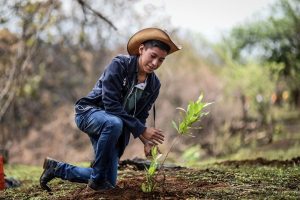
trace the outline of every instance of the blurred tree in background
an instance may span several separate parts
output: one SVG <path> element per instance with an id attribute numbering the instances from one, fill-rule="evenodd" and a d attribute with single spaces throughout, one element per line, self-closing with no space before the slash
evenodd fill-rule
<path id="1" fill-rule="evenodd" d="M 300 107 L 300 39 L 299 35 L 300 19 L 300 0 L 280 0 L 259 15 L 255 16 L 255 20 L 249 21 L 235 27 L 225 36 L 221 42 L 214 45 L 214 50 L 219 57 L 219 66 L 223 66 L 222 70 L 222 78 L 225 84 L 224 91 L 224 101 L 228 107 L 230 102 L 234 102 L 235 106 L 231 112 L 240 111 L 235 116 L 229 117 L 225 120 L 224 127 L 220 126 L 218 132 L 220 133 L 215 143 L 216 147 L 215 152 L 235 152 L 242 147 L 253 144 L 268 144 L 273 141 L 276 127 L 284 119 L 278 115 L 278 109 L 273 105 L 279 105 L 279 108 L 283 108 L 281 112 L 291 112 Z M 235 137 L 239 139 L 234 140 Z"/>
<path id="2" fill-rule="evenodd" d="M 30 1 L 14 0 L 10 1 L 0 1 L 0 41 L 0 123 L 1 141 L 2 145 L 7 145 L 10 139 L 26 135 L 27 128 L 36 124 L 38 115 L 40 120 L 46 120 L 49 115 L 44 113 L 53 113 L 53 107 L 67 101 L 72 105 L 79 96 L 85 94 L 88 88 L 92 86 L 102 70 L 110 54 L 122 44 L 122 49 L 125 49 L 124 42 L 141 24 L 139 14 L 135 9 L 136 1 L 110 1 L 106 0 L 94 2 L 90 1 L 61 1 L 57 0 L 37 1 Z M 145 19 L 144 25 L 148 24 Z"/>
<path id="3" fill-rule="evenodd" d="M 36 93 L 41 79 L 40 73 L 36 73 L 40 68 L 35 66 L 41 64 L 36 58 L 35 60 L 40 63 L 34 63 L 34 58 L 40 53 L 38 53 L 41 43 L 40 39 L 43 32 L 50 26 L 53 21 L 52 15 L 55 10 L 59 9 L 60 5 L 57 1 L 53 1 L 37 2 L 33 3 L 20 1 L 1 2 L 1 13 L 3 13 L 0 20 L 2 24 L 16 24 L 18 29 L 18 34 L 12 32 L 7 29 L 2 29 L 0 33 L 1 41 L 1 70 L 0 85 L 1 89 L 0 100 L 0 112 L 1 134 L 2 138 L 1 143 L 5 142 L 7 144 L 8 140 L 17 136 L 17 134 L 11 134 L 11 132 L 21 132 L 17 131 L 30 124 L 31 118 L 37 110 L 33 109 L 32 104 L 35 104 L 32 98 Z"/>
<path id="4" fill-rule="evenodd" d="M 94 1 L 88 0 L 51 0 L 43 1 L 25 0 L 0 1 L 0 146 L 10 147 L 13 160 L 27 163 L 38 162 L 49 153 L 58 159 L 69 157 L 74 162 L 86 160 L 90 152 L 88 138 L 78 130 L 74 123 L 73 105 L 77 99 L 87 94 L 93 86 L 106 65 L 117 54 L 122 53 L 126 54 L 126 44 L 129 37 L 138 29 L 151 26 L 163 27 L 168 30 L 185 49 L 167 58 L 162 67 L 156 72 L 162 82 L 161 91 L 157 104 L 157 125 L 166 132 L 167 140 L 171 140 L 175 133 L 170 123 L 177 112 L 174 108 L 183 106 L 203 92 L 206 102 L 215 102 L 209 109 L 210 114 L 199 125 L 204 128 L 195 130 L 195 138 L 187 138 L 179 144 L 174 153 L 186 150 L 187 144 L 196 143 L 196 147 L 190 152 L 202 151 L 194 160 L 208 156 L 223 155 L 229 152 L 234 152 L 244 144 L 261 139 L 261 144 L 272 143 L 273 123 L 277 123 L 274 113 L 274 102 L 290 112 L 291 108 L 284 103 L 290 99 L 290 105 L 298 105 L 297 94 L 299 86 L 299 0 L 280 0 L 270 9 L 267 17 L 241 25 L 232 29 L 222 42 L 210 43 L 200 34 L 174 28 L 163 7 L 158 7 L 152 4 L 146 4 L 136 0 L 117 0 L 113 1 L 105 0 Z M 136 155 L 140 151 L 128 149 L 129 154 Z M 147 124 L 152 122 L 151 112 Z M 129 145 L 134 148 L 139 145 Z M 140 156 L 144 155 L 141 149 Z"/>
<path id="5" fill-rule="evenodd" d="M 227 49 L 230 52 L 233 59 L 240 62 L 245 62 L 245 58 L 252 54 L 254 59 L 258 59 L 263 63 L 274 63 L 267 65 L 270 71 L 278 76 L 277 85 L 277 102 L 280 103 L 282 99 L 283 91 L 286 88 L 290 93 L 290 103 L 298 107 L 300 106 L 300 31 L 300 0 L 280 0 L 269 9 L 270 15 L 266 19 L 243 24 L 233 29 L 226 41 Z"/>

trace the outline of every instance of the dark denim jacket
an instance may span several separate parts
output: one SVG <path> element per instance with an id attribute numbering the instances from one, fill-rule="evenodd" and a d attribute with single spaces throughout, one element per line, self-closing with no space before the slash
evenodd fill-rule
<path id="1" fill-rule="evenodd" d="M 135 138 L 142 134 L 146 128 L 145 125 L 146 120 L 149 115 L 149 111 L 158 96 L 160 87 L 160 82 L 157 76 L 153 73 L 149 74 L 147 81 L 147 85 L 140 100 L 137 103 L 135 116 L 132 116 L 132 113 L 127 113 L 123 107 L 123 103 L 130 87 L 135 81 L 136 83 L 138 68 L 138 56 L 131 56 L 119 55 L 112 60 L 112 62 L 108 65 L 92 90 L 87 96 L 80 99 L 75 103 L 75 108 L 76 114 L 87 111 L 90 107 L 95 107 L 103 109 L 108 113 L 119 117 L 123 122 L 124 128 L 123 133 L 119 141 L 123 150 L 124 150 L 129 141 L 130 133 L 131 132 Z"/>

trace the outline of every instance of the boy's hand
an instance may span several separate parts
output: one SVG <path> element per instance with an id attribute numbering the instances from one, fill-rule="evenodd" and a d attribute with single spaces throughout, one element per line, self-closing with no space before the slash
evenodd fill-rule
<path id="1" fill-rule="evenodd" d="M 164 140 L 164 138 L 163 131 L 161 129 L 151 128 L 146 128 L 146 129 L 142 135 L 142 136 L 151 142 L 155 145 L 158 145 L 158 143 L 162 144 Z"/>
<path id="2" fill-rule="evenodd" d="M 148 142 L 144 144 L 144 151 L 145 155 L 147 158 L 151 158 L 152 157 L 151 152 L 151 148 L 155 146 L 153 143 L 149 142 Z M 157 146 L 158 150 L 158 153 L 161 154 L 161 152 Z"/>
<path id="3" fill-rule="evenodd" d="M 148 142 L 144 144 L 144 151 L 146 158 L 151 157 L 151 149 L 154 145 L 149 142 Z"/>

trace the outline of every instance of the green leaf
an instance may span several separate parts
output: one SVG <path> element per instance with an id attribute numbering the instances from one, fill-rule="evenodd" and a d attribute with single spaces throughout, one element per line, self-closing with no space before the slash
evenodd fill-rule
<path id="1" fill-rule="evenodd" d="M 194 102 L 190 101 L 188 105 L 186 111 L 182 108 L 175 108 L 185 112 L 185 115 L 184 115 L 182 120 L 178 123 L 178 126 L 173 120 L 172 123 L 173 127 L 176 129 L 179 134 L 184 135 L 188 134 L 189 130 L 195 122 L 199 121 L 203 115 L 204 116 L 208 114 L 207 113 L 203 113 L 203 108 L 211 104 L 202 102 L 203 98 L 203 94 L 200 94 L 200 95 L 196 101 Z"/>
<path id="2" fill-rule="evenodd" d="M 151 148 L 151 152 L 152 158 L 155 158 L 157 155 L 157 146 L 155 146 Z"/>
<path id="3" fill-rule="evenodd" d="M 179 132 L 178 127 L 175 121 L 172 121 L 172 124 L 174 128 L 175 128 L 178 133 L 178 130 Z"/>
<path id="4" fill-rule="evenodd" d="M 156 166 L 154 165 L 150 167 L 148 171 L 148 172 L 150 175 L 154 175 L 154 174 L 156 170 Z"/>
<path id="5" fill-rule="evenodd" d="M 144 183 L 142 183 L 141 188 L 144 193 L 147 193 L 152 191 L 149 191 L 149 187 L 146 187 L 148 186 Z"/>

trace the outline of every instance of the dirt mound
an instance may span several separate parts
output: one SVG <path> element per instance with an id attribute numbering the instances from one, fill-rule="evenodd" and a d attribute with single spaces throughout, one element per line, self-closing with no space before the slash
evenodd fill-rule
<path id="1" fill-rule="evenodd" d="M 126 159 L 119 162 L 119 168 L 120 170 L 124 170 L 124 169 L 128 168 L 136 170 L 144 170 L 146 167 L 149 168 L 151 163 L 149 160 L 144 159 L 136 157 L 133 159 Z M 186 168 L 178 165 L 177 165 L 169 163 L 164 163 L 162 167 L 165 169 L 170 170 L 177 170 L 184 169 Z M 157 166 L 161 167 L 160 164 Z"/>
<path id="2" fill-rule="evenodd" d="M 260 158 L 252 161 L 234 161 L 222 162 L 228 166 L 214 165 L 205 169 L 179 168 L 166 168 L 156 176 L 157 186 L 152 193 L 142 193 L 141 186 L 145 179 L 144 170 L 138 170 L 139 167 L 132 165 L 127 162 L 120 169 L 118 173 L 118 178 L 117 187 L 111 190 L 95 192 L 87 189 L 85 184 L 76 183 L 57 179 L 52 181 L 49 184 L 53 192 L 51 194 L 41 189 L 39 185 L 38 178 L 40 175 L 40 171 L 32 170 L 21 182 L 21 187 L 8 189 L 0 193 L 0 199 L 10 200 L 19 199 L 71 200 L 100 199 L 199 199 L 299 199 L 300 191 L 299 158 L 295 158 L 287 161 L 269 161 Z M 33 167 L 27 168 L 22 164 L 22 173 Z M 279 165 L 282 167 L 264 166 L 265 165 L 271 165 L 271 163 Z M 238 168 L 234 167 L 238 162 L 241 166 Z M 291 165 L 293 161 L 297 165 Z"/>
<path id="3" fill-rule="evenodd" d="M 296 157 L 289 160 L 268 160 L 264 158 L 250 159 L 235 161 L 237 160 L 231 161 L 230 160 L 218 163 L 218 164 L 223 165 L 234 165 L 237 167 L 244 165 L 249 165 L 254 166 L 252 165 L 265 166 L 279 166 L 277 167 L 286 166 L 296 166 L 294 165 L 300 166 L 300 157 Z"/>
<path id="4" fill-rule="evenodd" d="M 112 190 L 102 191 L 101 192 L 87 191 L 84 186 L 77 190 L 69 196 L 62 199 L 67 200 L 75 200 L 98 199 L 166 199 L 174 199 L 203 198 L 206 190 L 216 188 L 221 188 L 223 189 L 229 187 L 229 185 L 225 183 L 219 182 L 212 182 L 200 180 L 200 174 L 207 171 L 196 170 L 190 169 L 183 169 L 179 170 L 171 169 L 164 170 L 164 175 L 159 175 L 157 185 L 155 191 L 151 193 L 143 193 L 141 189 L 141 183 L 145 181 L 145 177 L 142 170 L 140 172 L 133 170 L 128 169 L 120 172 L 120 180 L 119 180 L 116 188 Z"/>
<path id="5" fill-rule="evenodd" d="M 144 193 L 141 189 L 141 185 L 145 180 L 145 176 L 144 172 L 145 166 L 149 165 L 149 161 L 137 158 L 132 160 L 127 159 L 120 162 L 119 167 L 119 180 L 115 189 L 105 191 L 97 192 L 89 190 L 84 186 L 77 190 L 69 196 L 62 199 L 82 200 L 89 199 L 162 199 L 185 199 L 198 197 L 203 198 L 206 190 L 209 189 L 219 188 L 224 189 L 230 186 L 224 182 L 214 182 L 202 180 L 200 178 L 203 173 L 210 173 L 210 170 L 203 170 L 187 168 L 171 164 L 163 164 L 163 170 L 160 170 L 156 178 L 156 189 L 151 193 Z"/>
<path id="6" fill-rule="evenodd" d="M 226 191 L 234 186 L 230 183 L 236 179 L 235 175 L 230 173 L 225 173 L 216 169 L 207 169 L 203 170 L 187 168 L 183 168 L 179 166 L 164 166 L 164 170 L 160 172 L 156 179 L 157 181 L 157 186 L 154 192 L 150 193 L 144 193 L 141 189 L 141 185 L 145 180 L 145 176 L 143 167 L 150 163 L 142 159 L 135 159 L 133 160 L 125 160 L 120 163 L 119 180 L 115 189 L 111 190 L 94 192 L 96 191 L 87 190 L 85 186 L 81 186 L 68 196 L 65 196 L 61 199 L 70 200 L 101 199 L 161 199 L 173 199 L 206 198 L 207 191 Z M 221 162 L 220 165 L 228 165 L 237 167 L 246 165 L 253 166 L 289 166 L 300 165 L 300 156 L 289 160 L 267 160 L 263 158 L 259 158 L 252 160 L 230 161 Z M 222 199 L 222 195 L 213 193 L 217 199 Z M 222 174 L 223 178 L 218 177 Z M 287 187 L 290 188 L 289 184 Z"/>

